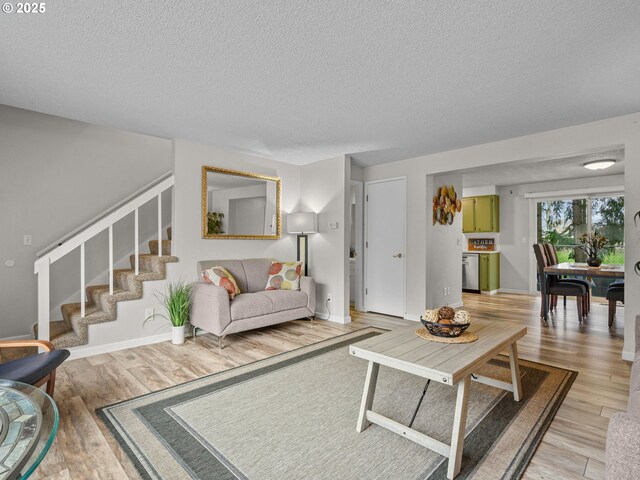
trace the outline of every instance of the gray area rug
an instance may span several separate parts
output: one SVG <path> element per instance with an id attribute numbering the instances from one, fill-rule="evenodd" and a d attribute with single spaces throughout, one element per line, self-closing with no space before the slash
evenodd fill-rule
<path id="1" fill-rule="evenodd" d="M 358 434 L 355 429 L 364 383 L 367 363 L 348 354 L 348 345 L 384 332 L 374 327 L 358 331 L 100 409 L 98 413 L 127 453 L 143 478 L 154 479 L 341 479 L 446 479 L 447 459 L 376 425 Z M 516 403 L 509 392 L 472 382 L 461 474 L 457 478 L 520 478 L 536 448 L 577 374 L 571 371 L 532 362 L 521 361 L 524 400 Z M 409 422 L 425 383 L 423 379 L 381 366 L 373 410 L 404 424 Z M 432 382 L 412 428 L 449 444 L 452 430 L 455 388 Z M 510 381 L 508 358 L 497 357 L 479 373 Z"/>

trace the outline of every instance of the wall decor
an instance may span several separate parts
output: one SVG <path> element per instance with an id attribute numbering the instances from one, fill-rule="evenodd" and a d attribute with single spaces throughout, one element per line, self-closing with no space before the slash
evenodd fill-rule
<path id="1" fill-rule="evenodd" d="M 468 251 L 495 251 L 495 238 L 473 238 L 468 240 Z"/>
<path id="2" fill-rule="evenodd" d="M 202 166 L 202 239 L 281 239 L 281 178 L 208 166 Z"/>
<path id="3" fill-rule="evenodd" d="M 449 225 L 453 224 L 454 218 L 456 213 L 461 211 L 462 207 L 461 199 L 458 196 L 453 185 L 448 186 L 444 185 L 437 190 L 437 194 L 433 198 L 433 225 L 439 223 L 442 225 Z"/>

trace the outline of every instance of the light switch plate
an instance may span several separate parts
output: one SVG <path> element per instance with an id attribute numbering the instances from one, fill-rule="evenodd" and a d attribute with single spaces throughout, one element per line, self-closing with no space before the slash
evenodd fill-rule
<path id="1" fill-rule="evenodd" d="M 30 234 L 25 234 L 23 237 L 23 245 L 28 246 L 32 245 L 32 235 Z"/>
<path id="2" fill-rule="evenodd" d="M 329 228 L 333 229 L 337 229 L 338 227 L 338 223 L 333 221 L 331 223 L 330 221 L 328 225 L 329 227 Z"/>

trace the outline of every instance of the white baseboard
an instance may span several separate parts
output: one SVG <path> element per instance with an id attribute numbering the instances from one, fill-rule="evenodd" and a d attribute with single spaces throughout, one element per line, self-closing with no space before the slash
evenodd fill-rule
<path id="1" fill-rule="evenodd" d="M 511 289 L 506 289 L 502 288 L 497 291 L 500 293 L 516 294 L 523 295 L 529 295 L 532 293 L 527 290 Z"/>
<path id="2" fill-rule="evenodd" d="M 494 295 L 500 292 L 498 291 L 500 290 L 494 290 L 490 291 L 481 291 L 481 294 L 484 295 Z"/>
<path id="3" fill-rule="evenodd" d="M 0 338 L 0 340 L 17 340 L 34 339 L 34 336 L 32 335 L 20 335 L 16 336 Z"/>
<path id="4" fill-rule="evenodd" d="M 623 351 L 622 354 L 622 359 L 624 360 L 633 362 L 635 357 L 635 352 L 625 351 Z"/>
<path id="5" fill-rule="evenodd" d="M 334 315 L 332 313 L 327 320 L 329 321 L 342 324 L 346 324 L 351 323 L 351 318 L 350 316 L 346 316 L 346 317 Z"/>
<path id="6" fill-rule="evenodd" d="M 407 320 L 414 321 L 420 321 L 420 315 L 408 314 L 409 313 L 405 314 L 403 318 Z"/>
<path id="7" fill-rule="evenodd" d="M 171 340 L 171 332 L 151 336 L 143 337 L 97 346 L 75 347 L 69 348 L 71 354 L 69 359 L 74 359 L 112 352 L 129 348 L 151 344 Z"/>

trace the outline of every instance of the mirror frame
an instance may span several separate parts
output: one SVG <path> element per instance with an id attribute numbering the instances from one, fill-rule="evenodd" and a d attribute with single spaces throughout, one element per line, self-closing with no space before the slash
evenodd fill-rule
<path id="1" fill-rule="evenodd" d="M 281 177 L 276 177 L 239 171 L 210 166 L 202 166 L 202 239 L 238 239 L 261 240 L 276 240 L 281 239 L 282 231 L 281 192 Z M 212 172 L 229 175 L 232 175 L 276 182 L 276 233 L 269 235 L 241 235 L 219 234 L 207 234 L 207 172 Z"/>

